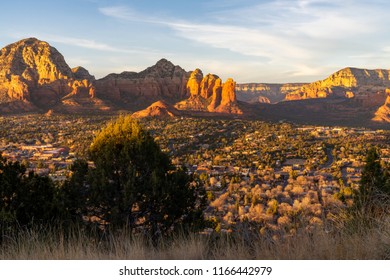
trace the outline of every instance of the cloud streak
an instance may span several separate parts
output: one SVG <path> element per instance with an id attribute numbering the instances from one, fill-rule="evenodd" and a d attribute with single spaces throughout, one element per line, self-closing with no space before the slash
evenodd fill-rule
<path id="1" fill-rule="evenodd" d="M 208 24 L 203 24 L 180 20 L 174 20 L 167 18 L 163 19 L 159 19 L 143 15 L 130 8 L 122 6 L 116 6 L 112 7 L 107 7 L 98 9 L 101 13 L 107 16 L 123 20 L 142 22 L 152 24 L 165 25 L 175 32 L 180 37 L 217 48 L 224 48 L 245 55 L 262 57 L 267 59 L 271 59 L 275 53 L 283 53 L 301 58 L 307 57 L 305 50 L 294 46 L 289 46 L 285 39 L 251 28 L 225 24 L 212 23 Z"/>
<path id="2" fill-rule="evenodd" d="M 202 15 L 206 19 L 200 23 L 197 18 L 163 17 L 143 14 L 127 6 L 115 6 L 100 8 L 99 11 L 106 16 L 125 21 L 132 21 L 167 27 L 175 36 L 217 49 L 223 49 L 243 56 L 252 57 L 265 67 L 275 65 L 287 67 L 293 77 L 316 75 L 323 69 L 342 67 L 363 64 L 368 67 L 372 67 L 365 54 L 376 52 L 376 57 L 387 57 L 389 44 L 383 36 L 386 32 L 385 28 L 390 22 L 381 10 L 385 2 L 378 0 L 374 0 L 370 2 L 359 0 L 347 0 L 343 1 L 335 0 L 276 0 L 272 1 L 253 1 L 250 6 L 238 8 L 233 1 L 228 5 L 222 6 L 218 11 L 211 11 Z M 379 46 L 372 46 L 374 41 Z"/>
<path id="3" fill-rule="evenodd" d="M 92 40 L 77 38 L 58 36 L 49 35 L 44 37 L 48 40 L 57 43 L 61 43 L 67 45 L 75 46 L 90 49 L 102 51 L 117 52 L 125 52 L 127 51 L 123 50 L 110 46 L 106 44 L 97 42 L 93 40 Z"/>
<path id="4" fill-rule="evenodd" d="M 110 7 L 105 7 L 99 8 L 99 13 L 100 11 L 103 15 L 119 19 L 127 20 L 131 20 L 134 18 L 135 20 L 139 20 L 137 12 L 125 6 L 108 6 Z"/>
<path id="5" fill-rule="evenodd" d="M 122 48 L 115 47 L 107 44 L 98 42 L 94 40 L 88 39 L 84 39 L 75 37 L 59 36 L 51 34 L 40 34 L 36 36 L 50 42 L 54 43 L 58 43 L 71 46 L 79 47 L 92 50 L 107 52 L 127 54 L 144 54 L 142 55 L 149 54 L 147 55 L 154 54 L 160 54 L 159 50 L 149 49 L 145 48 L 145 49 L 134 48 L 134 47 L 130 49 Z M 14 37 L 20 38 L 24 38 L 29 36 L 19 34 Z"/>

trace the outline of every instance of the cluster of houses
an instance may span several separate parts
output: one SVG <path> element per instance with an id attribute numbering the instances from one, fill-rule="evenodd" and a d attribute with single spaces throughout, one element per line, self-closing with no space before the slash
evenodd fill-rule
<path id="1" fill-rule="evenodd" d="M 27 171 L 33 171 L 40 175 L 49 175 L 54 181 L 61 180 L 65 180 L 70 167 L 75 159 L 75 155 L 68 147 L 62 146 L 55 146 L 51 144 L 39 145 L 29 145 L 13 143 L 10 143 L 4 147 L 0 147 L 0 152 L 4 158 L 13 161 L 19 161 L 27 166 Z"/>

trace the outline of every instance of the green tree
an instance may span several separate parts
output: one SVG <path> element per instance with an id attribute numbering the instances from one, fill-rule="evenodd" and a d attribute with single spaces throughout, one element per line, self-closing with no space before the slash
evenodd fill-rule
<path id="1" fill-rule="evenodd" d="M 202 227 L 204 221 L 202 212 L 206 198 L 201 182 L 193 182 L 185 170 L 174 168 L 167 154 L 163 153 L 150 134 L 143 129 L 138 122 L 127 116 L 121 116 L 115 121 L 109 123 L 101 132 L 97 134 L 90 148 L 89 153 L 91 159 L 95 164 L 95 168 L 90 170 L 87 180 L 90 187 L 88 196 L 90 215 L 97 216 L 102 224 L 110 225 L 112 229 L 128 226 L 131 232 L 137 228 L 146 232 L 154 239 L 161 235 L 169 232 L 173 229 L 181 227 L 185 229 Z"/>
<path id="2" fill-rule="evenodd" d="M 88 203 L 87 197 L 88 193 L 88 187 L 87 178 L 89 169 L 88 168 L 88 163 L 84 160 L 78 159 L 71 165 L 70 170 L 72 173 L 71 177 L 67 180 L 59 187 L 57 199 L 57 204 L 60 210 L 61 217 L 61 221 L 63 226 L 68 226 L 74 224 L 80 223 L 83 219 L 83 215 L 87 215 Z"/>
<path id="3" fill-rule="evenodd" d="M 390 193 L 390 185 L 388 171 L 383 168 L 380 163 L 380 157 L 376 148 L 373 147 L 368 150 L 366 158 L 366 163 L 362 171 L 360 184 L 359 189 L 357 193 L 354 198 L 356 206 L 364 211 L 373 212 L 382 211 L 378 209 L 388 200 Z"/>
<path id="4" fill-rule="evenodd" d="M 17 162 L 10 162 L 0 156 L 0 224 L 3 229 L 7 223 L 13 223 L 16 219 L 16 211 L 18 204 L 18 199 L 19 188 L 21 187 L 23 174 L 25 173 L 25 168 Z"/>
<path id="5" fill-rule="evenodd" d="M 23 176 L 22 185 L 14 187 L 18 188 L 17 195 L 16 218 L 19 224 L 28 225 L 46 224 L 49 222 L 57 222 L 58 218 L 58 206 L 56 203 L 56 194 L 57 194 L 55 186 L 50 178 L 46 176 L 40 176 L 30 171 L 27 176 Z"/>
<path id="6" fill-rule="evenodd" d="M 29 227 L 34 225 L 45 224 L 58 218 L 58 208 L 56 204 L 56 190 L 54 184 L 50 178 L 38 175 L 32 172 L 26 173 L 26 168 L 18 162 L 8 161 L 0 156 L 0 223 L 2 226 L 9 225 L 15 225 Z"/>

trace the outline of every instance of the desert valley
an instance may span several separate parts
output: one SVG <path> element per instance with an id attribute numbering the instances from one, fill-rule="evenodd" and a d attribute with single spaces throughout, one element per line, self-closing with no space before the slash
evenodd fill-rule
<path id="1" fill-rule="evenodd" d="M 186 221 L 193 226 L 198 219 L 202 223 L 193 239 L 186 237 L 178 243 L 191 244 L 189 258 L 305 258 L 360 258 L 389 259 L 388 244 L 389 223 L 385 223 L 388 201 L 383 201 L 383 208 L 367 210 L 359 203 L 370 160 L 369 155 L 376 156 L 372 165 L 383 173 L 378 181 L 385 190 L 389 187 L 390 145 L 390 70 L 380 69 L 371 70 L 347 67 L 313 83 L 237 83 L 233 77 L 222 80 L 217 74 L 203 73 L 201 69 L 187 70 L 163 58 L 143 71 L 115 73 L 97 79 L 82 66 L 71 68 L 58 50 L 46 42 L 33 38 L 27 38 L 4 47 L 0 52 L 0 191 L 0 246 L 4 246 L 0 258 L 33 258 L 36 251 L 23 242 L 17 252 L 6 241 L 7 236 L 26 237 L 14 232 L 14 225 L 35 229 L 31 222 L 47 224 L 54 216 L 61 221 L 61 228 L 76 222 L 82 235 L 63 243 L 63 251 L 58 258 L 164 258 L 181 258 L 167 249 L 176 242 L 168 238 L 161 245 L 158 238 L 172 237 L 175 228 Z M 52 235 L 51 228 L 42 239 L 37 238 L 35 246 L 47 248 L 38 258 L 56 258 L 53 248 L 63 232 Z M 152 232 L 151 243 L 132 239 L 122 233 L 127 230 L 137 233 Z M 123 226 L 124 221 L 130 222 L 130 227 L 110 235 L 111 225 Z M 100 245 L 87 253 L 81 243 L 93 244 L 100 238 Z M 93 224 L 98 230 L 98 237 L 86 234 Z M 116 242 L 130 243 L 127 249 L 119 250 Z M 171 209 L 183 203 L 187 213 Z M 20 191 L 14 184 L 20 184 L 31 191 Z M 112 177 L 108 174 L 111 167 L 115 169 Z M 195 193 L 183 193 L 188 189 Z"/>

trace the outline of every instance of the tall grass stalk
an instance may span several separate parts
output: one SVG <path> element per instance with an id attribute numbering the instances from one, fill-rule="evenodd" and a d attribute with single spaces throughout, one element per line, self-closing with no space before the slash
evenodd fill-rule
<path id="1" fill-rule="evenodd" d="M 90 233 L 78 228 L 65 232 L 59 228 L 51 227 L 16 231 L 10 234 L 4 235 L 0 247 L 0 259 L 25 259 L 80 260 L 84 259 L 95 260 L 132 259 L 191 259 L 195 260 L 214 259 L 273 259 L 296 260 L 325 259 L 390 259 L 390 219 L 385 216 L 376 220 L 374 225 L 369 227 L 354 224 L 351 231 L 347 220 L 334 224 L 326 230 L 320 228 L 309 231 L 304 228 L 298 229 L 294 236 L 283 232 L 276 235 L 262 235 L 256 232 L 244 233 L 201 235 L 203 234 L 180 234 L 162 239 L 158 246 L 153 246 L 151 241 L 139 235 L 130 235 L 126 230 L 105 236 Z"/>

